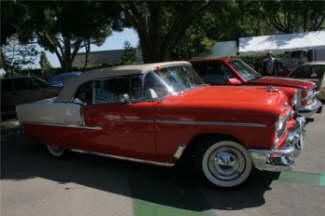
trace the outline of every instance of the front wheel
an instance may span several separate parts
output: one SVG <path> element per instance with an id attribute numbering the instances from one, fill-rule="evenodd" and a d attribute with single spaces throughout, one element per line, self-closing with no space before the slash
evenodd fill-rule
<path id="1" fill-rule="evenodd" d="M 234 187 L 239 185 L 243 183 L 249 176 L 252 170 L 252 161 L 250 156 L 246 148 L 240 144 L 236 142 L 232 141 L 216 141 L 210 140 L 202 145 L 198 151 L 197 160 L 197 166 L 200 172 L 208 181 L 217 186 L 224 187 Z"/>
<path id="2" fill-rule="evenodd" d="M 64 155 L 66 150 L 62 147 L 54 145 L 46 144 L 47 149 L 52 156 L 58 158 L 63 157 Z"/>

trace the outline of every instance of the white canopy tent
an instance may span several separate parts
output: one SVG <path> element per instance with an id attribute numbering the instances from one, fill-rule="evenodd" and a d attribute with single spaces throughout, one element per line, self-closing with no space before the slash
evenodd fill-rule
<path id="1" fill-rule="evenodd" d="M 239 39 L 239 54 L 248 54 L 261 53 L 270 51 L 277 52 L 291 51 L 309 49 L 316 49 L 325 48 L 325 31 L 316 31 L 312 32 L 306 32 L 289 34 L 273 35 L 268 35 L 252 37 L 243 37 Z"/>

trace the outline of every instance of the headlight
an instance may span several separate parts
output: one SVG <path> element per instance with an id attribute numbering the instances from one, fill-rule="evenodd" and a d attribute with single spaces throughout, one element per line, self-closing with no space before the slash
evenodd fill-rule
<path id="1" fill-rule="evenodd" d="M 275 125 L 275 128 L 277 132 L 282 130 L 284 126 L 284 119 L 283 115 L 280 115 Z"/>

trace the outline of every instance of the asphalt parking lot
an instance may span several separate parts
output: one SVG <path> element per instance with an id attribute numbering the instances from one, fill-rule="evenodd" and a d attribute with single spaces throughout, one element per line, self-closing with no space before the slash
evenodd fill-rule
<path id="1" fill-rule="evenodd" d="M 252 216 L 295 216 L 299 215 L 318 216 L 325 214 L 325 113 L 315 116 L 314 121 L 306 125 L 305 150 L 297 162 L 296 167 L 293 171 L 277 173 L 271 172 L 257 172 L 252 175 L 248 182 L 241 187 L 234 190 L 216 188 L 204 183 L 194 176 L 189 167 L 186 169 L 182 166 L 174 168 L 166 168 L 133 163 L 89 155 L 71 154 L 63 160 L 54 159 L 48 155 L 43 145 L 36 143 L 8 130 L 2 133 L 1 144 L 1 216 L 33 216 L 37 215 L 58 216 L 74 215 L 83 216 L 93 215 L 132 216 L 170 216 L 212 215 L 225 216 L 229 215 Z"/>

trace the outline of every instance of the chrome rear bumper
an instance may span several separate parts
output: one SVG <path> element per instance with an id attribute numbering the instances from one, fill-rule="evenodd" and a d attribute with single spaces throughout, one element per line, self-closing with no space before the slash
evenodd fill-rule
<path id="1" fill-rule="evenodd" d="M 255 149 L 249 149 L 253 162 L 256 168 L 260 170 L 279 171 L 289 170 L 293 168 L 295 164 L 295 160 L 300 154 L 303 149 L 304 144 L 303 137 L 303 127 L 305 123 L 305 117 L 297 117 L 297 123 L 289 134 L 286 140 L 286 146 L 282 149 L 273 150 Z"/>

